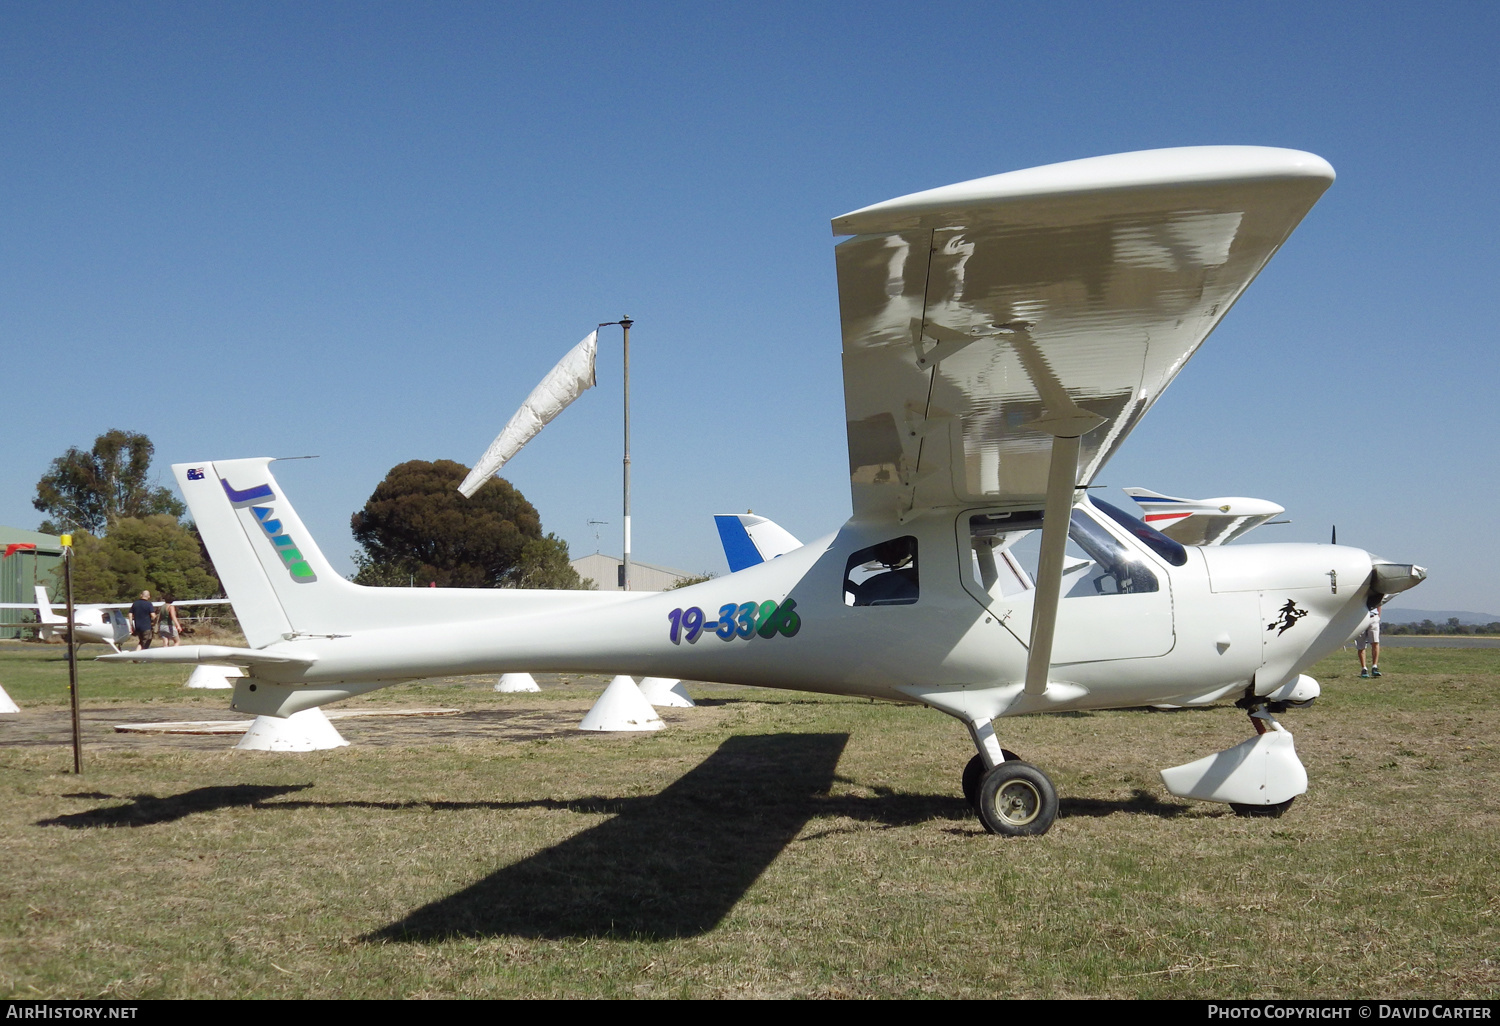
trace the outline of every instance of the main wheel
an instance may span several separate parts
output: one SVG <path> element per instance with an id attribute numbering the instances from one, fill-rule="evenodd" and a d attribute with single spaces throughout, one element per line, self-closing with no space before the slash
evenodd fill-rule
<path id="1" fill-rule="evenodd" d="M 1235 803 L 1230 803 L 1231 808 L 1237 816 L 1249 818 L 1278 818 L 1290 808 L 1296 796 L 1279 803 L 1268 805 L 1255 805 Z"/>
<path id="2" fill-rule="evenodd" d="M 962 774 L 962 790 L 965 798 L 972 808 L 977 808 L 980 786 L 986 767 L 983 758 L 976 753 L 966 765 Z M 1014 762 L 1021 761 L 1018 755 L 1006 749 L 1002 749 L 1002 753 L 1006 762 Z"/>
<path id="3" fill-rule="evenodd" d="M 1052 783 L 1042 771 L 1030 763 L 1006 761 L 994 767 L 984 774 L 979 791 L 977 809 L 980 818 L 987 831 L 1004 836 L 1032 836 L 1044 834 L 1051 826 L 1058 812 L 1058 799 Z"/>

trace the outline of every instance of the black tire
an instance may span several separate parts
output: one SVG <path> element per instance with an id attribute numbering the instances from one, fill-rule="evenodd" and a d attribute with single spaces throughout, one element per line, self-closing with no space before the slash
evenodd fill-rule
<path id="1" fill-rule="evenodd" d="M 1235 803 L 1230 803 L 1231 808 L 1237 816 L 1247 818 L 1279 818 L 1289 809 L 1295 800 L 1295 796 L 1280 803 L 1269 805 L 1254 805 Z"/>
<path id="2" fill-rule="evenodd" d="M 981 756 L 975 754 L 963 769 L 961 786 L 965 799 L 971 807 L 977 809 L 977 805 L 980 786 L 986 767 Z M 1019 756 L 1008 750 L 1002 748 L 1002 754 L 1007 762 L 1021 761 Z"/>
<path id="3" fill-rule="evenodd" d="M 977 810 L 982 823 L 989 832 L 1003 836 L 1036 836 L 1046 833 L 1055 820 L 1059 805 L 1054 786 L 1045 774 L 1035 766 L 1021 761 L 1007 761 L 992 768 L 984 775 L 979 791 Z"/>

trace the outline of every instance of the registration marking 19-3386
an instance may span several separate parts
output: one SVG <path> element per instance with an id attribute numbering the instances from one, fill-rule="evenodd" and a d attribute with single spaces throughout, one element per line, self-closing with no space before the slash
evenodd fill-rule
<path id="1" fill-rule="evenodd" d="M 773 600 L 761 602 L 730 603 L 720 607 L 718 620 L 708 621 L 702 609 L 698 607 L 673 609 L 667 616 L 670 622 L 669 639 L 675 645 L 684 640 L 694 644 L 704 632 L 712 632 L 726 642 L 736 638 L 747 639 L 757 635 L 767 640 L 778 634 L 789 638 L 796 635 L 801 625 L 800 617 L 795 610 L 795 600 L 789 599 L 779 603 Z"/>

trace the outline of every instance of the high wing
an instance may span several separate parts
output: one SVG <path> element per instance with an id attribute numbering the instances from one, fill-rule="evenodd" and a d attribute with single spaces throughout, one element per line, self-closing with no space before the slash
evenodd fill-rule
<path id="1" fill-rule="evenodd" d="M 1098 157 L 1003 174 L 892 199 L 833 219 L 834 234 L 854 236 L 836 246 L 852 498 L 855 517 L 903 519 L 927 509 L 976 504 L 1041 504 L 1045 498 L 1052 438 L 1081 433 L 1077 483 L 1088 484 L 1334 179 L 1329 163 L 1307 152 L 1259 147 L 1190 147 Z"/>

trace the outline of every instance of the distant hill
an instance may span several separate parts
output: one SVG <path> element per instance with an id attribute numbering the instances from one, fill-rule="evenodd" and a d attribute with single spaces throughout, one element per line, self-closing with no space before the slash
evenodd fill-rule
<path id="1" fill-rule="evenodd" d="M 1457 617 L 1462 625 L 1485 625 L 1495 622 L 1500 622 L 1500 615 L 1487 613 L 1453 610 L 1422 610 L 1387 606 L 1382 609 L 1381 618 L 1383 623 L 1393 624 L 1404 623 L 1420 623 L 1425 620 L 1430 620 L 1437 624 L 1444 624 L 1449 618 Z"/>

